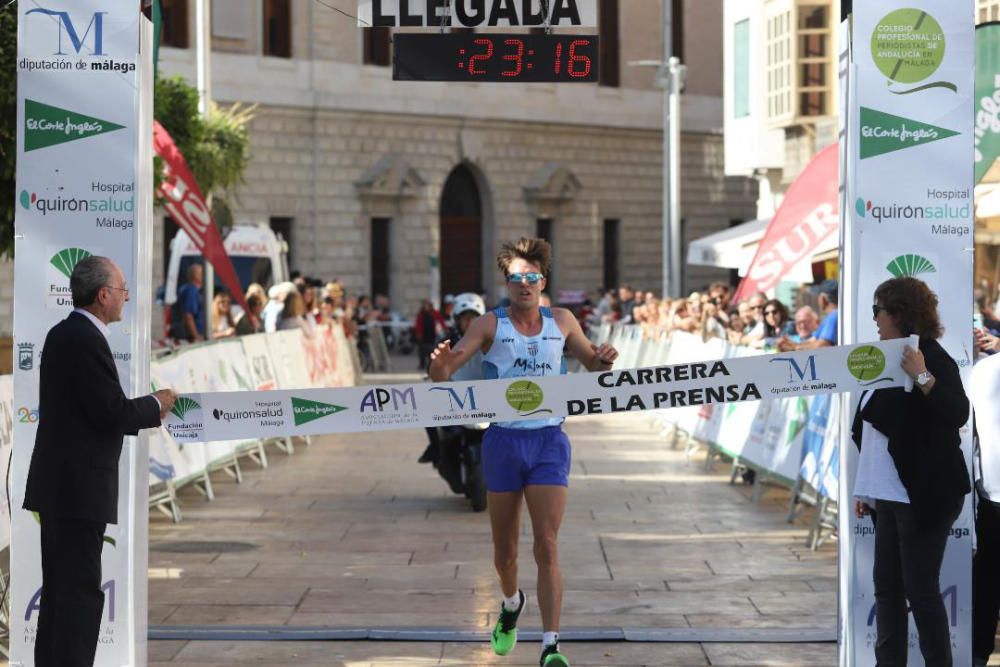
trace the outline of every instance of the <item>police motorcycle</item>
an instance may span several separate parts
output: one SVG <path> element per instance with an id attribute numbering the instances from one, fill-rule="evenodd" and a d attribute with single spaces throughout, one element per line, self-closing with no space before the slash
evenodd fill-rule
<path id="1" fill-rule="evenodd" d="M 426 427 L 430 443 L 419 461 L 423 463 L 432 463 L 454 493 L 466 495 L 475 513 L 485 511 L 487 504 L 487 494 L 482 468 L 482 439 L 489 422 L 456 426 Z M 453 345 L 458 342 L 472 321 L 486 312 L 484 300 L 476 293 L 462 293 L 455 298 L 453 310 L 454 326 L 446 337 Z M 477 352 L 466 364 L 452 375 L 451 381 L 466 381 L 483 379 L 482 370 L 482 352 Z"/>

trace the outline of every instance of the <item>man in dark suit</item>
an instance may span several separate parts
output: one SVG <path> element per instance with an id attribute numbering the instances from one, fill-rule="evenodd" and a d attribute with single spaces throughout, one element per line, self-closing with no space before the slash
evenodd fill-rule
<path id="1" fill-rule="evenodd" d="M 41 525 L 42 590 L 35 647 L 35 667 L 89 667 L 93 665 L 104 603 L 101 576 L 101 555 L 106 524 L 117 522 L 119 460 L 124 434 L 135 435 L 139 429 L 156 427 L 172 407 L 176 396 L 169 388 L 134 400 L 125 397 L 107 339 L 109 323 L 120 321 L 129 294 L 122 271 L 110 259 L 92 256 L 78 262 L 69 280 L 75 311 L 49 331 L 44 344 L 40 369 L 39 423 L 27 479 L 23 508 L 38 513 Z"/>

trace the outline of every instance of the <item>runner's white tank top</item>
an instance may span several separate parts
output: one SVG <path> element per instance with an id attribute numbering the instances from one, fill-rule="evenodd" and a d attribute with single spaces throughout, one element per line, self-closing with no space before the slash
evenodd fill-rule
<path id="1" fill-rule="evenodd" d="M 549 308 L 540 308 L 543 324 L 539 335 L 527 337 L 518 332 L 509 318 L 505 308 L 500 307 L 494 310 L 497 320 L 497 328 L 493 343 L 483 358 L 483 371 L 485 379 L 499 379 L 567 374 L 563 353 L 565 339 Z M 514 429 L 537 429 L 558 425 L 565 420 L 561 417 L 507 422 L 497 422 L 499 426 Z"/>

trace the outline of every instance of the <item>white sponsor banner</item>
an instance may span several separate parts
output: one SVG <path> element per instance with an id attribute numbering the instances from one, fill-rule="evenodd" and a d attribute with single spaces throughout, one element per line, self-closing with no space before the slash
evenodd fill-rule
<path id="1" fill-rule="evenodd" d="M 899 366 L 905 345 L 915 343 L 908 338 L 846 347 L 833 347 L 813 351 L 709 361 L 595 373 L 485 381 L 252 392 L 223 392 L 182 395 L 164 424 L 177 441 L 194 442 L 436 426 L 486 421 L 497 422 L 537 418 L 541 415 L 560 417 L 683 407 L 697 411 L 701 405 L 858 390 L 867 387 L 897 387 L 911 384 Z"/>
<path id="2" fill-rule="evenodd" d="M 852 78 L 849 104 L 847 202 L 844 213 L 846 241 L 845 282 L 842 293 L 844 343 L 868 339 L 876 332 L 870 313 L 874 290 L 885 279 L 911 275 L 924 281 L 939 296 L 939 312 L 946 333 L 940 342 L 967 375 L 973 356 L 971 329 L 972 309 L 973 152 L 974 8 L 972 0 L 885 0 L 854 4 Z M 846 599 L 841 610 L 845 632 L 841 663 L 859 666 L 875 665 L 872 568 L 873 537 L 870 519 L 853 519 L 853 512 L 842 512 L 842 567 L 849 566 Z M 941 585 L 951 621 L 955 664 L 970 664 L 971 561 L 971 497 L 954 528 L 942 568 Z M 846 456 L 844 500 L 849 502 L 856 456 L 847 420 L 842 455 Z M 909 653 L 909 665 L 923 665 L 915 640 Z M 965 428 L 963 445 L 970 463 L 969 434 Z"/>
<path id="3" fill-rule="evenodd" d="M 501 27 L 540 27 L 546 25 L 557 27 L 597 27 L 597 0 L 450 0 L 450 3 L 444 0 L 358 0 L 358 26 L 411 27 L 427 27 L 438 28 L 448 25 L 483 29 Z"/>
<path id="4" fill-rule="evenodd" d="M 141 164 L 144 143 L 152 141 L 140 131 L 140 104 L 150 85 L 139 54 L 141 24 L 138 4 L 128 0 L 51 0 L 18 4 L 18 48 L 15 300 L 14 334 L 19 356 L 14 376 L 15 419 L 11 495 L 11 663 L 17 665 L 34 665 L 33 655 L 41 580 L 38 524 L 32 514 L 20 509 L 38 421 L 38 370 L 40 353 L 47 331 L 72 311 L 69 276 L 78 260 L 92 253 L 110 257 L 121 267 L 133 291 L 121 322 L 112 326 L 109 342 L 127 395 L 141 394 L 148 347 L 146 336 L 149 290 L 143 290 L 149 270 L 149 253 L 140 253 L 137 233 L 151 184 L 139 174 L 149 173 L 149 165 Z M 136 480 L 134 471 L 145 464 L 144 439 L 126 438 L 119 474 L 119 525 L 108 527 L 102 563 L 106 601 L 95 663 L 103 665 L 129 665 L 145 661 L 145 612 L 144 587 L 135 587 L 134 574 L 145 569 L 144 536 L 134 536 L 137 499 L 144 508 L 146 479 Z"/>

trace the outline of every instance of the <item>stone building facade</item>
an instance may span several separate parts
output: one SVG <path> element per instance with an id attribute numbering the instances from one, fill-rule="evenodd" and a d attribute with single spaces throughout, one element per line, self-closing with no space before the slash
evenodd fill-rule
<path id="1" fill-rule="evenodd" d="M 501 242 L 523 235 L 545 234 L 554 244 L 556 260 L 549 290 L 592 290 L 623 282 L 658 291 L 661 283 L 662 93 L 654 84 L 654 69 L 628 66 L 628 62 L 661 58 L 660 2 L 653 0 L 602 0 L 603 40 L 618 73 L 609 84 L 517 84 L 392 82 L 391 67 L 370 64 L 371 45 L 353 21 L 311 0 L 213 0 L 211 94 L 217 103 L 245 102 L 258 105 L 251 127 L 251 162 L 233 207 L 236 220 L 270 224 L 288 231 L 292 268 L 323 279 L 339 277 L 352 294 L 370 293 L 384 285 L 396 308 L 411 314 L 439 279 L 441 292 L 479 289 L 495 296 L 502 286 L 493 261 Z M 678 52 L 689 68 L 682 104 L 681 191 L 684 243 L 754 217 L 758 186 L 751 178 L 725 177 L 722 132 L 722 0 L 671 0 L 680 22 Z M 173 38 L 182 48 L 164 46 L 160 52 L 160 76 L 178 74 L 195 81 L 194 9 L 177 0 L 163 5 L 174 12 Z M 691 291 L 715 279 L 729 280 L 729 272 L 703 267 L 686 267 L 684 288 Z M 167 235 L 161 214 L 155 232 L 154 285 L 163 281 Z M 289 7 L 279 44 L 290 57 L 274 57 L 274 9 L 284 3 Z M 11 326 L 0 303 L 0 334 Z M 436 279 L 431 258 L 439 261 Z"/>

